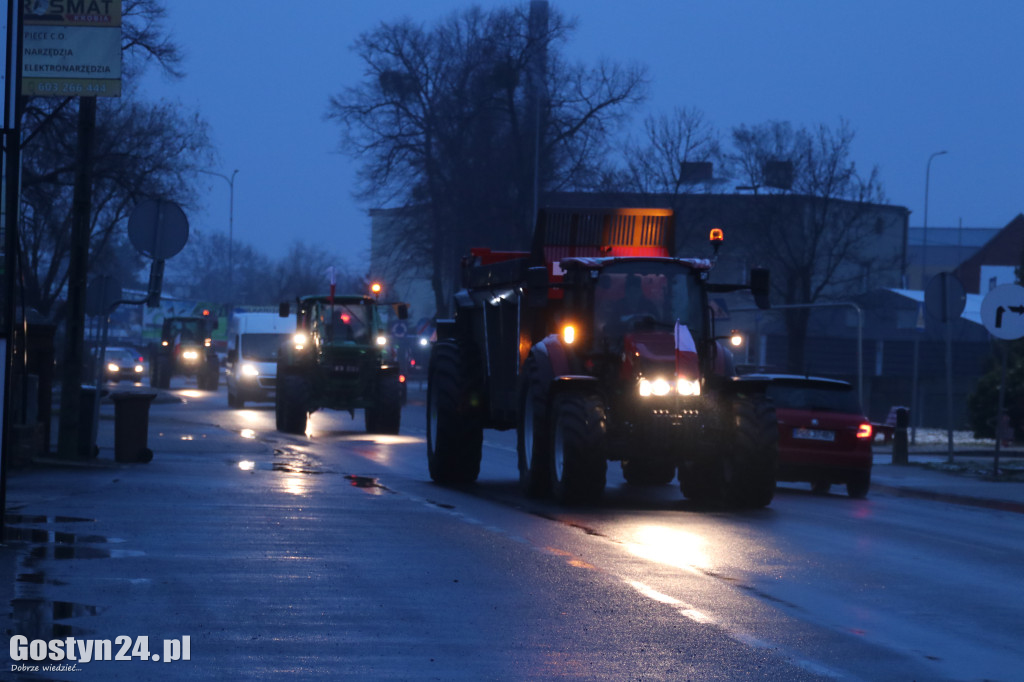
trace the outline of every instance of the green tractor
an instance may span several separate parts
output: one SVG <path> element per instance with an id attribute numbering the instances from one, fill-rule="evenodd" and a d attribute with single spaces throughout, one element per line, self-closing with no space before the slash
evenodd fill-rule
<path id="1" fill-rule="evenodd" d="M 217 320 L 207 314 L 203 316 L 169 317 L 164 319 L 161 331 L 161 340 L 151 354 L 151 384 L 152 388 L 169 389 L 172 376 L 179 375 L 196 377 L 199 390 L 217 391 L 219 381 L 219 359 L 212 344 L 211 334 L 217 327 Z"/>
<path id="2" fill-rule="evenodd" d="M 403 320 L 407 318 L 407 305 L 380 302 L 372 297 L 360 295 L 327 296 L 316 295 L 299 298 L 297 302 L 295 335 L 282 345 L 277 364 L 276 427 L 280 432 L 295 434 L 305 434 L 308 415 L 321 408 L 348 411 L 354 418 L 356 409 L 364 409 L 366 432 L 397 435 L 400 427 L 404 377 L 387 332 L 386 319 L 392 314 Z M 279 310 L 282 317 L 290 316 L 290 306 L 284 302 Z"/>

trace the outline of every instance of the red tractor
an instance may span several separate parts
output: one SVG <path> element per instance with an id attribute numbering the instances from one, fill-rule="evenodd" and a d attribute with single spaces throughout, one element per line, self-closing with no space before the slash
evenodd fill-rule
<path id="1" fill-rule="evenodd" d="M 773 499 L 777 462 L 777 427 L 773 405 L 757 387 L 735 381 L 731 355 L 716 335 L 708 294 L 749 289 L 760 307 L 768 307 L 768 271 L 755 268 L 746 284 L 711 284 L 712 259 L 669 257 L 673 223 L 672 211 L 655 209 L 541 211 L 531 252 L 497 252 L 476 248 L 465 264 L 463 288 L 455 295 L 455 318 L 439 321 L 429 367 L 427 448 L 430 477 L 441 484 L 472 483 L 479 474 L 483 428 L 517 429 L 519 481 L 529 496 L 550 497 L 567 504 L 598 501 L 606 484 L 607 461 L 619 461 L 626 481 L 635 484 L 666 484 L 678 476 L 683 494 L 690 499 L 736 507 L 762 507 Z M 715 253 L 723 235 L 713 231 Z"/>

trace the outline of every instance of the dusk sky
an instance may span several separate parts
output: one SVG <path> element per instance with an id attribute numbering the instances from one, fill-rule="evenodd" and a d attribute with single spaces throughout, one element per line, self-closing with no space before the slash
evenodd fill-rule
<path id="1" fill-rule="evenodd" d="M 932 152 L 946 151 L 931 164 L 928 227 L 1002 227 L 1024 209 L 1024 85 L 1022 81 L 1024 4 L 1016 0 L 859 0 L 855 2 L 719 0 L 714 2 L 682 0 L 551 0 L 551 7 L 580 21 L 565 55 L 591 65 L 601 58 L 646 64 L 651 78 L 650 99 L 634 114 L 634 129 L 648 113 L 669 113 L 677 107 L 696 107 L 726 136 L 733 126 L 784 120 L 796 125 L 837 127 L 844 118 L 856 132 L 852 158 L 864 173 L 877 164 L 889 203 L 910 208 L 912 227 L 923 224 L 926 164 Z M 147 99 L 169 98 L 200 114 L 209 123 L 221 164 L 211 169 L 229 176 L 235 168 L 234 237 L 274 257 L 298 239 L 339 254 L 348 268 L 363 268 L 369 253 L 369 207 L 353 201 L 354 161 L 338 152 L 340 128 L 324 118 L 329 97 L 362 78 L 362 66 L 350 49 L 358 34 L 406 16 L 429 27 L 452 12 L 474 4 L 461 0 L 306 0 L 295 4 L 254 0 L 172 0 L 166 27 L 185 52 L 185 79 L 171 84 L 151 70 L 141 87 Z M 219 178 L 207 177 L 204 210 L 189 216 L 192 230 L 228 232 L 229 186 Z M 511 4 L 486 0 L 475 4 L 490 7 Z"/>

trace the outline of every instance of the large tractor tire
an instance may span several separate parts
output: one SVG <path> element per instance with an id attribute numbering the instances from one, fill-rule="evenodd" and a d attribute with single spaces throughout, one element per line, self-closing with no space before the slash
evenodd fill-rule
<path id="1" fill-rule="evenodd" d="M 535 498 L 548 497 L 551 493 L 551 481 L 548 466 L 551 461 L 547 414 L 546 393 L 535 358 L 530 354 L 523 366 L 521 382 L 518 395 L 517 432 L 517 442 L 518 464 L 522 491 L 528 497 Z"/>
<path id="2" fill-rule="evenodd" d="M 700 460 L 689 464 L 680 478 L 681 490 L 685 496 L 696 501 L 714 503 L 733 508 L 757 508 L 769 505 L 774 497 L 778 456 L 778 428 L 774 407 L 768 400 L 758 396 L 736 396 L 724 405 L 716 428 L 711 431 L 713 440 Z"/>
<path id="3" fill-rule="evenodd" d="M 603 444 L 606 432 L 606 420 L 604 404 L 598 397 L 581 392 L 572 391 L 557 397 L 554 404 L 552 427 L 549 431 L 551 456 L 548 467 L 550 489 L 555 500 L 562 504 L 591 504 L 599 501 L 605 488 L 607 467 Z"/>
<path id="4" fill-rule="evenodd" d="M 158 356 L 154 361 L 151 380 L 152 387 L 159 389 L 169 389 L 172 370 L 172 361 L 169 357 L 163 356 Z"/>
<path id="5" fill-rule="evenodd" d="M 428 378 L 427 403 L 427 444 L 429 473 L 433 481 L 443 484 L 464 484 L 474 482 L 479 474 L 482 449 L 483 431 L 474 397 L 475 377 L 470 360 L 456 342 L 443 341 L 435 344 L 432 353 Z"/>
<path id="6" fill-rule="evenodd" d="M 397 375 L 390 375 L 382 378 L 378 388 L 374 407 L 366 408 L 364 415 L 367 433 L 378 433 L 395 435 L 399 433 L 401 417 L 402 403 L 401 385 Z"/>
<path id="7" fill-rule="evenodd" d="M 217 391 L 219 383 L 219 363 L 216 358 L 211 358 L 206 363 L 204 367 L 197 375 L 197 386 L 200 390 L 211 391 Z"/>
<path id="8" fill-rule="evenodd" d="M 287 375 L 279 378 L 280 382 L 276 393 L 275 412 L 277 430 L 286 433 L 300 435 L 305 434 L 308 416 L 307 405 L 310 394 L 310 386 L 308 381 L 301 376 Z"/>

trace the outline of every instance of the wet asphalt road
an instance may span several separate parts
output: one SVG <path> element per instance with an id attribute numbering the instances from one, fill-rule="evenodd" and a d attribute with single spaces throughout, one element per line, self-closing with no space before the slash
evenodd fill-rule
<path id="1" fill-rule="evenodd" d="M 185 402 L 153 404 L 149 446 L 158 454 L 150 464 L 31 470 L 10 477 L 12 542 L 1 554 L 14 586 L 10 635 L 96 639 L 148 635 L 153 652 L 163 652 L 162 642 L 189 636 L 190 661 L 119 661 L 82 663 L 76 672 L 16 674 L 16 679 L 420 679 L 795 680 L 1014 679 L 1020 670 L 1024 607 L 1018 573 L 1024 557 L 1020 515 L 876 495 L 863 502 L 786 488 L 766 510 L 733 513 L 692 507 L 674 486 L 640 489 L 625 486 L 612 465 L 607 502 L 599 508 L 565 510 L 517 496 L 513 434 L 487 432 L 481 482 L 466 491 L 437 487 L 426 478 L 422 394 L 412 391 L 399 437 L 368 436 L 360 416 L 327 412 L 314 414 L 310 439 L 275 433 L 272 404 L 228 411 L 222 387 L 220 394 L 176 390 Z M 100 445 L 112 427 L 109 415 L 101 424 Z"/>

